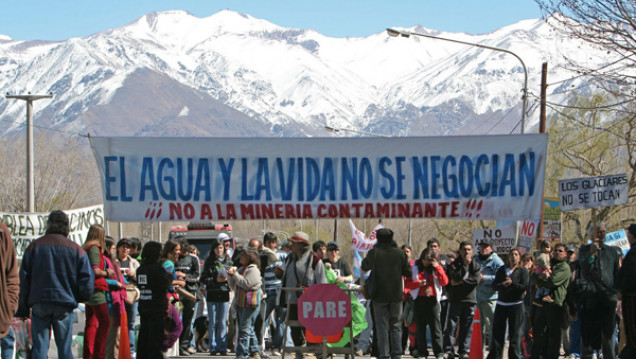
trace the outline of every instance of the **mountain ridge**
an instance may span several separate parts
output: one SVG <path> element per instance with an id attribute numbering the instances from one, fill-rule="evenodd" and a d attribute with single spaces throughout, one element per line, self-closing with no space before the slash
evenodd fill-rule
<path id="1" fill-rule="evenodd" d="M 57 42 L 19 41 L 0 35 L 0 87 L 5 92 L 55 93 L 55 99 L 37 102 L 37 115 L 41 124 L 61 130 L 119 135 L 246 136 L 325 136 L 324 125 L 330 125 L 397 136 L 420 135 L 447 135 L 488 127 L 485 120 L 500 123 L 491 133 L 507 133 L 518 127 L 524 74 L 520 62 L 511 55 L 469 46 L 414 36 L 410 39 L 391 38 L 384 32 L 362 37 L 329 38 L 313 30 L 284 28 L 264 20 L 226 10 L 201 19 L 183 10 L 148 13 L 120 28 L 106 30 L 86 37 Z M 566 80 L 572 75 L 565 70 L 564 53 L 579 52 L 585 62 L 602 64 L 610 61 L 584 43 L 574 42 L 557 33 L 544 20 L 525 20 L 488 33 L 476 35 L 442 32 L 416 25 L 407 30 L 503 48 L 519 54 L 527 64 L 530 93 L 538 93 L 541 62 L 552 62 L 549 76 L 551 80 L 565 79 L 564 86 L 574 88 L 588 86 L 584 79 Z M 0 97 L 0 135 L 14 133 L 24 121 L 24 104 Z M 168 88 L 155 91 L 143 85 L 144 78 L 148 86 L 164 85 Z M 530 112 L 527 129 L 538 116 Z M 155 97 L 143 98 L 144 91 Z M 121 125 L 107 127 L 107 122 Z"/>

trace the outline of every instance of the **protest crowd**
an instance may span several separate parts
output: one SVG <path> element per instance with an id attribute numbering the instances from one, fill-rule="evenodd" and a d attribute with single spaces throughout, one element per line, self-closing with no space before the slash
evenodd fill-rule
<path id="1" fill-rule="evenodd" d="M 589 243 L 576 248 L 548 241 L 541 242 L 534 254 L 514 248 L 507 253 L 496 253 L 490 241 L 462 241 L 454 252 L 441 253 L 440 241 L 430 237 L 420 254 L 415 254 L 388 228 L 379 228 L 375 234 L 377 242 L 360 261 L 342 258 L 339 242 L 311 242 L 308 234 L 298 231 L 282 241 L 271 231 L 235 247 L 236 241 L 225 233 L 211 240 L 210 253 L 200 253 L 198 248 L 180 238 L 142 244 L 138 238 L 111 239 L 101 225 L 92 225 L 82 246 L 68 239 L 70 219 L 63 211 L 50 212 L 45 235 L 28 245 L 19 264 L 8 228 L 0 222 L 0 318 L 1 358 L 13 358 L 16 342 L 30 331 L 29 358 L 40 359 L 48 356 L 50 341 L 54 337 L 59 359 L 77 356 L 72 350 L 74 314 L 81 305 L 86 315 L 80 354 L 84 358 L 160 358 L 201 354 L 257 359 L 279 356 L 288 347 L 316 347 L 316 351 L 306 350 L 294 352 L 296 359 L 313 358 L 323 359 L 320 351 L 302 327 L 284 325 L 286 320 L 297 320 L 299 292 L 284 288 L 305 288 L 315 284 L 332 283 L 344 289 L 352 289 L 352 344 L 345 335 L 337 345 L 355 345 L 355 356 L 368 355 L 377 359 L 424 358 L 469 358 L 472 351 L 481 350 L 484 358 L 573 358 L 636 359 L 636 254 L 630 250 L 625 257 L 619 249 L 605 244 L 605 226 L 599 223 L 589 230 Z M 481 344 L 471 340 L 477 311 L 479 315 Z M 625 229 L 631 247 L 636 244 L 636 223 Z"/>

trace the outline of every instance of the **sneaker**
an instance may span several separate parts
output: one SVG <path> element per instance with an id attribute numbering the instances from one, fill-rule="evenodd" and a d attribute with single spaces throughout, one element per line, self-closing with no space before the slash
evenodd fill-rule
<path id="1" fill-rule="evenodd" d="M 279 350 L 274 348 L 271 351 L 271 356 L 281 356 L 281 354 Z"/>
<path id="2" fill-rule="evenodd" d="M 188 350 L 181 349 L 179 351 L 179 356 L 189 356 L 192 354 L 187 351 Z"/>
<path id="3" fill-rule="evenodd" d="M 190 347 L 186 350 L 191 354 L 196 354 L 197 352 L 194 348 Z"/>
<path id="4" fill-rule="evenodd" d="M 364 356 L 364 355 L 363 351 L 358 349 L 358 350 L 355 351 L 355 356 Z"/>
<path id="5" fill-rule="evenodd" d="M 249 359 L 261 359 L 261 357 L 260 353 L 256 352 L 254 353 L 252 353 L 249 357 Z"/>

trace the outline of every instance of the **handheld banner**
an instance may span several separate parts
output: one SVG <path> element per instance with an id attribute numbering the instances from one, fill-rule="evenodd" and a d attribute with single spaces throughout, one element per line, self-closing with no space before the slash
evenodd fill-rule
<path id="1" fill-rule="evenodd" d="M 111 138 L 90 137 L 90 141 L 101 176 L 105 212 L 108 220 L 119 221 L 254 220 L 277 219 L 374 218 L 516 219 L 539 218 L 544 181 L 547 134 L 484 136 L 377 138 Z"/>
<path id="2" fill-rule="evenodd" d="M 385 227 L 380 223 L 375 226 L 368 239 L 365 234 L 357 229 L 353 223 L 353 222 L 350 218 L 350 227 L 352 238 L 352 248 L 357 252 L 366 252 L 370 251 L 377 242 L 376 234 L 378 230 Z"/>
<path id="3" fill-rule="evenodd" d="M 624 258 L 626 256 L 628 251 L 631 249 L 625 230 L 620 230 L 606 234 L 605 244 L 610 246 L 614 246 L 620 248 Z"/>
<path id="4" fill-rule="evenodd" d="M 0 218 L 7 226 L 11 232 L 12 237 L 16 251 L 17 258 L 21 259 L 24 252 L 31 242 L 44 235 L 46 231 L 46 225 L 49 213 L 16 213 L 0 212 Z M 70 231 L 68 238 L 80 245 L 84 244 L 89 227 L 94 224 L 105 226 L 105 220 L 102 205 L 63 211 L 69 216 L 71 233 Z"/>
<path id="5" fill-rule="evenodd" d="M 561 211 L 567 211 L 624 204 L 628 202 L 629 182 L 626 174 L 604 176 L 562 180 L 559 181 L 559 195 L 561 207 Z"/>
<path id="6" fill-rule="evenodd" d="M 517 247 L 516 232 L 515 226 L 496 229 L 473 229 L 473 244 L 474 252 L 477 253 L 477 249 L 482 241 L 488 242 L 492 247 L 494 252 L 501 256 L 506 256 L 512 248 Z"/>

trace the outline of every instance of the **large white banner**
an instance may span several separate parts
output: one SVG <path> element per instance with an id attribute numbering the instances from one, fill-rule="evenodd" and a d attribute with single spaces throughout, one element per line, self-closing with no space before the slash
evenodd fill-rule
<path id="1" fill-rule="evenodd" d="M 529 219 L 540 217 L 546 156 L 547 134 L 524 135 L 382 138 L 95 138 L 90 140 L 101 176 L 106 217 L 114 221 L 254 220 L 275 219 L 365 218 Z"/>
<path id="2" fill-rule="evenodd" d="M 49 213 L 16 213 L 0 212 L 0 220 L 6 224 L 11 232 L 18 259 L 21 259 L 25 249 L 36 239 L 44 235 L 46 230 L 46 225 Z M 81 246 L 84 242 L 90 225 L 96 224 L 104 226 L 105 220 L 102 205 L 77 209 L 63 211 L 69 216 L 70 224 L 70 231 L 69 238 Z"/>
<path id="3" fill-rule="evenodd" d="M 626 174 L 613 175 L 563 180 L 559 180 L 559 194 L 561 211 L 567 211 L 590 208 L 604 207 L 628 203 L 629 182 Z"/>

